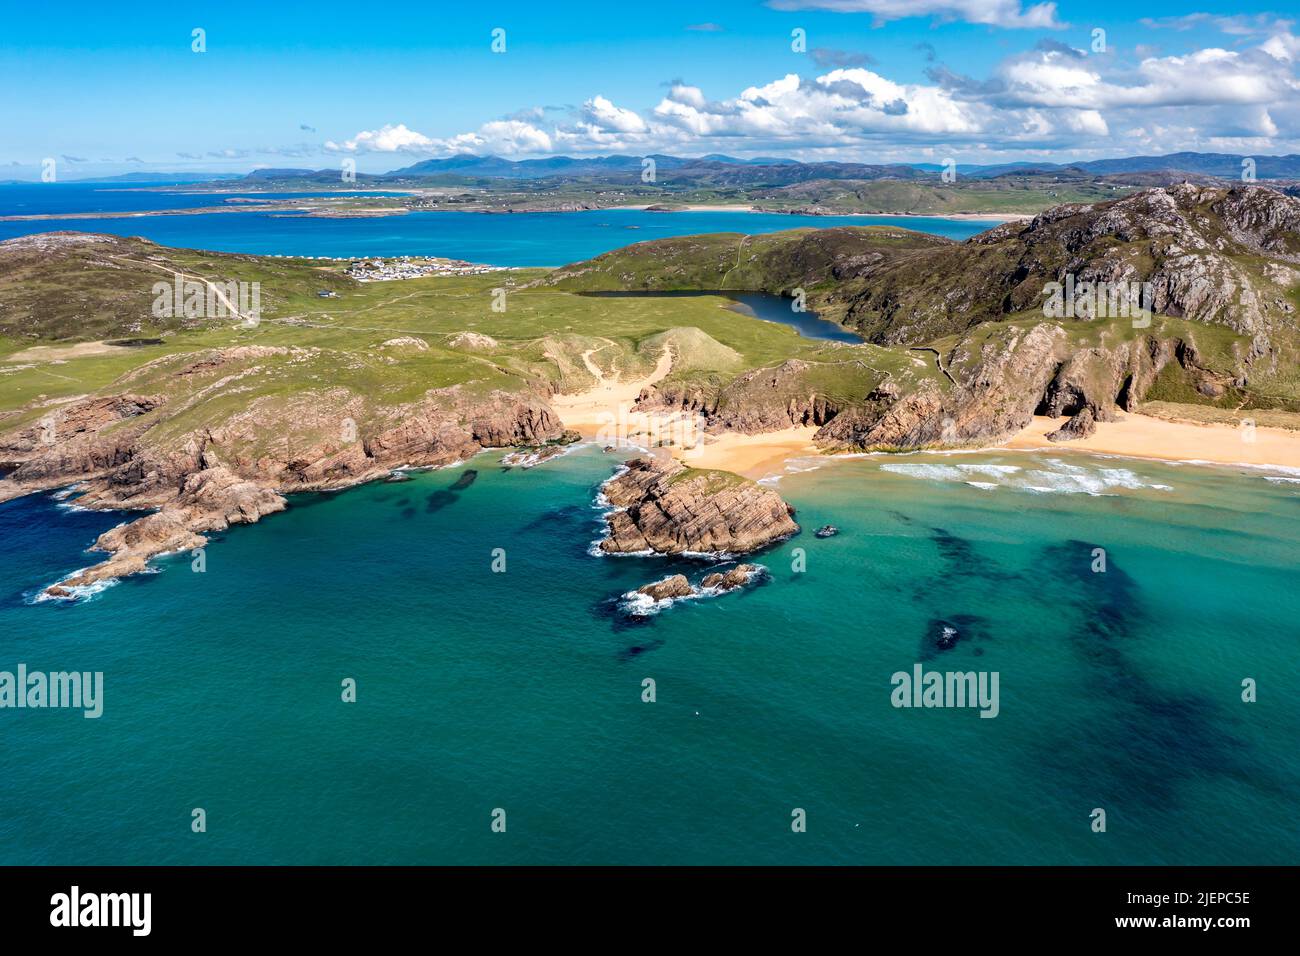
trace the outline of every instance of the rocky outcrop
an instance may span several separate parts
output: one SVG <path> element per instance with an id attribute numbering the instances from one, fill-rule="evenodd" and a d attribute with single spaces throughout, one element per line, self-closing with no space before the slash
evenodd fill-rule
<path id="1" fill-rule="evenodd" d="M 1054 442 L 1060 442 L 1086 438 L 1096 433 L 1096 421 L 1091 406 L 1085 406 L 1077 412 L 1062 426 L 1046 435 L 1047 439 Z"/>
<path id="2" fill-rule="evenodd" d="M 108 552 L 112 555 L 108 560 L 79 572 L 48 590 L 54 596 L 67 596 L 72 589 L 143 571 L 149 560 L 159 555 L 198 548 L 207 543 L 203 533 L 224 531 L 233 524 L 254 523 L 264 516 L 286 508 L 286 500 L 274 491 L 218 467 L 204 470 L 187 476 L 173 504 L 163 510 L 109 530 L 98 538 L 92 550 Z"/>
<path id="3" fill-rule="evenodd" d="M 702 579 L 700 584 L 701 588 L 706 590 L 727 591 L 747 586 L 754 578 L 762 572 L 762 568 L 757 565 L 742 563 L 724 572 L 716 572 L 708 574 Z"/>
<path id="4" fill-rule="evenodd" d="M 678 461 L 641 458 L 628 462 L 627 470 L 604 484 L 603 495 L 615 510 L 606 516 L 607 536 L 599 545 L 605 553 L 748 553 L 799 532 L 790 508 L 776 492 L 729 472 L 689 469 Z"/>
<path id="5" fill-rule="evenodd" d="M 395 467 L 440 467 L 471 456 L 488 447 L 569 441 L 558 416 L 541 398 L 525 392 L 469 394 L 455 387 L 428 392 L 419 402 L 372 409 L 363 398 L 341 387 L 251 398 L 245 406 L 223 407 L 218 421 L 178 429 L 205 395 L 238 393 L 240 381 L 258 373 L 264 360 L 301 360 L 305 350 L 241 346 L 135 369 L 123 381 L 149 376 L 155 381 L 187 381 L 168 398 L 129 391 L 54 405 L 32 423 L 0 435 L 0 464 L 8 473 L 0 484 L 0 501 L 35 491 L 77 484 L 79 505 L 97 509 L 149 510 L 155 512 L 104 534 L 94 547 L 112 556 L 50 589 L 54 596 L 66 596 L 72 589 L 143 570 L 154 555 L 200 547 L 206 534 L 283 510 L 287 493 L 311 490 L 333 490 L 389 476 Z"/>
<path id="6" fill-rule="evenodd" d="M 644 595 L 657 602 L 692 596 L 695 592 L 688 579 L 684 575 L 676 574 L 643 586 L 637 589 L 637 593 Z"/>

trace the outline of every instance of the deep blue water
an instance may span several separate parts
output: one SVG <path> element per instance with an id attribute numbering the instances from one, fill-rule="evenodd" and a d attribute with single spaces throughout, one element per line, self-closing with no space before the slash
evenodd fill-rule
<path id="1" fill-rule="evenodd" d="M 0 222 L 0 239 L 48 231 L 69 230 L 140 236 L 168 246 L 248 253 L 338 257 L 409 255 L 443 256 L 502 266 L 556 266 L 578 261 L 636 242 L 672 236 L 719 232 L 758 234 L 807 227 L 890 225 L 962 240 L 991 227 L 994 223 L 924 217 L 806 216 L 736 212 L 655 213 L 636 210 L 608 210 L 591 212 L 492 214 L 447 211 L 416 212 L 394 217 L 331 219 L 254 212 L 169 216 L 164 214 L 116 219 L 82 219 Z M 204 198 L 211 204 L 220 204 L 215 196 L 139 193 L 103 194 L 67 201 L 73 205 L 89 202 L 121 203 L 120 197 L 166 197 L 152 200 L 176 208 L 203 205 L 189 200 Z M 0 187 L 0 209 L 11 204 L 4 193 L 12 189 L 36 203 L 24 213 L 88 211 L 64 207 L 60 194 L 50 193 L 50 199 L 38 203 L 40 186 Z M 149 208 L 129 201 L 116 209 Z"/>
<path id="2" fill-rule="evenodd" d="M 269 193 L 232 191 L 228 192 L 163 192 L 149 187 L 156 184 L 140 183 L 85 184 L 83 183 L 52 183 L 0 185 L 0 216 L 19 215 L 42 215 L 68 213 L 153 211 L 175 209 L 226 206 L 228 198 L 250 198 L 270 201 L 325 196 L 372 196 L 384 193 L 363 191 L 347 192 L 303 192 Z M 94 225 L 85 225 L 85 231 L 98 231 Z M 44 227 L 27 231 L 48 231 Z"/>

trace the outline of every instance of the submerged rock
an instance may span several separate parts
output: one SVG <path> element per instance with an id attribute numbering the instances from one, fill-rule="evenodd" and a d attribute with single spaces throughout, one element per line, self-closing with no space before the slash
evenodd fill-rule
<path id="1" fill-rule="evenodd" d="M 450 487 L 450 491 L 460 491 L 466 489 L 474 483 L 478 476 L 478 471 L 474 469 L 468 469 L 459 475 L 455 482 Z"/>
<path id="2" fill-rule="evenodd" d="M 929 660 L 940 653 L 952 650 L 959 644 L 972 641 L 982 642 L 990 638 L 988 621 L 979 615 L 965 614 L 957 614 L 947 619 L 931 619 L 927 624 L 919 650 L 920 660 Z M 973 649 L 974 655 L 981 653 L 979 649 Z"/>
<path id="3" fill-rule="evenodd" d="M 626 471 L 603 485 L 604 496 L 616 510 L 606 516 L 607 536 L 598 546 L 606 553 L 749 553 L 800 531 L 792 517 L 793 509 L 774 491 L 735 474 L 723 471 L 691 469 L 674 460 L 662 461 L 650 457 L 630 460 Z"/>
<path id="4" fill-rule="evenodd" d="M 817 538 L 828 538 L 836 535 L 840 533 L 838 527 L 831 525 L 824 525 L 816 530 L 814 533 Z"/>
<path id="5" fill-rule="evenodd" d="M 528 447 L 517 449 L 506 454 L 500 460 L 501 464 L 510 467 L 532 468 L 550 459 L 565 453 L 565 446 L 558 444 L 537 447 Z"/>

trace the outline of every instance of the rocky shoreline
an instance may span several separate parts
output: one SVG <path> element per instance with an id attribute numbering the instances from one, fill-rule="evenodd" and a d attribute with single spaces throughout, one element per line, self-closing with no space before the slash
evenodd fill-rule
<path id="1" fill-rule="evenodd" d="M 49 597 L 71 597 L 89 585 L 144 571 L 152 557 L 202 547 L 207 535 L 235 524 L 252 524 L 287 507 L 286 494 L 337 490 L 388 477 L 396 468 L 448 466 L 492 447 L 540 446 L 569 439 L 558 416 L 541 398 L 499 392 L 472 401 L 453 389 L 429 393 L 422 401 L 390 409 L 373 430 L 362 430 L 348 414 L 350 405 L 280 406 L 265 409 L 265 420 L 244 412 L 213 428 L 204 428 L 161 439 L 154 432 L 166 428 L 175 399 L 131 393 L 84 399 L 57 406 L 34 424 L 0 435 L 0 464 L 8 473 L 0 482 L 0 501 L 76 485 L 78 506 L 92 509 L 151 512 L 103 533 L 91 548 L 110 557 L 45 589 Z M 253 346 L 213 351 L 189 362 L 178 374 L 212 373 L 226 367 L 237 375 L 266 355 Z M 264 435 L 297 435 L 306 431 L 317 439 L 300 445 L 257 442 Z"/>

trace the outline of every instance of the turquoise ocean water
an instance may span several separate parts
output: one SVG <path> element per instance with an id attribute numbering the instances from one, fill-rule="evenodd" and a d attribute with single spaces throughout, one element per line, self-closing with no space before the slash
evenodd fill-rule
<path id="1" fill-rule="evenodd" d="M 1300 661 L 1300 483 L 1254 471 L 1023 453 L 928 455 L 796 463 L 779 484 L 806 531 L 759 557 L 771 578 L 748 592 L 680 603 L 642 620 L 620 611 L 619 595 L 670 570 L 702 575 L 709 563 L 590 556 L 600 521 L 594 494 L 617 460 L 586 445 L 534 469 L 504 469 L 492 451 L 463 466 L 332 495 L 303 497 L 257 526 L 232 529 L 209 546 L 203 574 L 178 555 L 81 603 L 29 602 L 39 588 L 91 559 L 81 550 L 117 516 L 72 511 L 46 495 L 0 504 L 0 668 L 103 670 L 105 714 L 96 721 L 62 710 L 0 712 L 0 863 L 1286 863 L 1295 861 Z M 890 676 L 919 662 L 929 669 L 998 671 L 1001 713 L 989 720 L 968 709 L 894 709 Z M 190 832 L 191 808 L 207 810 L 208 833 Z M 1258 681 L 1258 703 L 1240 701 L 1242 679 Z M 1107 833 L 1091 833 L 1089 813 L 1107 809 Z M 357 680 L 358 702 L 341 702 L 341 680 Z M 507 810 L 507 833 L 489 831 L 494 808 Z M 807 833 L 790 831 L 792 809 L 807 810 Z M 829 521 L 843 534 L 820 541 L 809 530 Z M 959 636 L 944 650 L 935 639 L 945 621 Z M 506 572 L 492 572 L 492 549 L 505 548 Z M 657 701 L 641 701 L 643 679 L 656 681 Z M 1107 571 L 1093 573 L 1095 547 L 1106 549 Z"/>
<path id="2" fill-rule="evenodd" d="M 183 554 L 75 604 L 33 601 L 42 587 L 97 559 L 83 549 L 125 516 L 77 511 L 50 494 L 0 504 L 0 669 L 103 671 L 105 715 L 94 721 L 64 710 L 0 710 L 0 863 L 1291 863 L 1300 856 L 1294 811 L 1300 792 L 1300 483 L 1293 474 L 1025 453 L 897 456 L 797 463 L 778 482 L 806 531 L 759 557 L 770 577 L 747 592 L 680 603 L 643 619 L 626 614 L 619 595 L 673 570 L 700 577 L 711 564 L 589 555 L 600 525 L 595 492 L 618 461 L 586 445 L 536 468 L 503 470 L 496 451 L 459 467 L 330 495 L 296 497 L 288 511 L 214 539 L 200 574 Z M 571 262 L 643 238 L 727 229 L 750 232 L 838 223 L 825 217 L 609 212 L 498 216 L 441 213 L 377 220 L 304 220 L 251 214 L 0 224 L 0 237 L 60 228 L 122 232 L 180 246 L 307 255 L 442 254 L 509 266 Z M 998 672 L 1000 715 L 984 720 L 972 709 L 894 709 L 890 677 L 919 663 L 929 670 Z M 30 211 L 72 212 L 146 195 L 80 196 L 72 189 Z M 961 238 L 988 224 L 919 219 L 913 226 Z M 1107 810 L 1107 833 L 1090 832 L 1093 808 Z M 830 521 L 844 533 L 819 541 L 809 531 Z M 207 811 L 207 833 L 190 832 L 193 808 Z M 507 810 L 507 833 L 490 832 L 493 809 Z M 1241 702 L 1243 679 L 1258 681 L 1258 702 Z M 807 833 L 791 832 L 792 809 L 807 811 Z M 343 679 L 357 680 L 358 701 L 340 701 Z M 506 573 L 491 571 L 494 548 L 505 549 Z M 642 702 L 644 679 L 656 681 L 657 701 Z M 1106 550 L 1106 572 L 1093 573 L 1095 548 Z M 30 203 L 32 187 L 0 187 Z"/>

